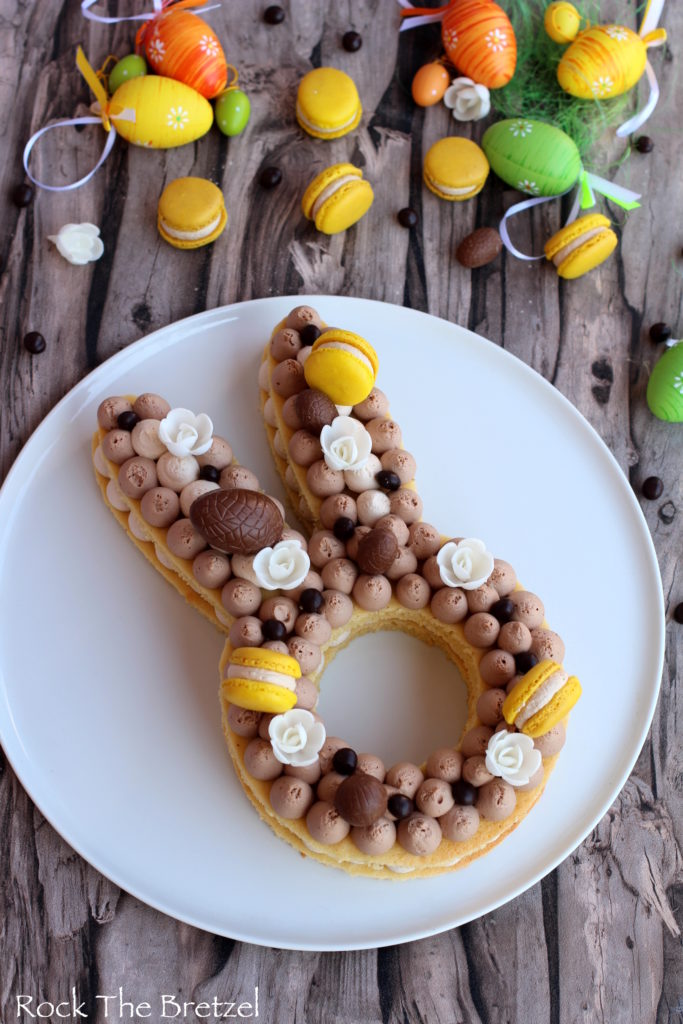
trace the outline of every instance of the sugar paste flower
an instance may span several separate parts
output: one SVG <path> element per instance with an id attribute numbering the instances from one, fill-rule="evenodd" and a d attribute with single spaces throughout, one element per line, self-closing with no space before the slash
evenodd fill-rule
<path id="1" fill-rule="evenodd" d="M 326 733 L 324 725 L 316 720 L 310 711 L 295 708 L 271 719 L 268 729 L 273 753 L 280 763 L 304 767 L 315 763 L 326 739 Z"/>
<path id="2" fill-rule="evenodd" d="M 451 541 L 446 543 L 437 554 L 437 561 L 441 578 L 448 587 L 458 587 L 469 590 L 482 586 L 493 572 L 494 562 L 492 554 L 487 550 L 483 541 L 475 538 L 468 538 L 457 542 Z"/>
<path id="3" fill-rule="evenodd" d="M 254 556 L 252 567 L 259 584 L 263 589 L 274 590 L 278 589 L 289 590 L 298 587 L 304 580 L 310 568 L 310 558 L 297 539 L 291 538 L 279 542 L 273 547 L 265 547 Z"/>
<path id="4" fill-rule="evenodd" d="M 513 733 L 502 730 L 493 734 L 489 741 L 485 758 L 486 769 L 493 775 L 501 777 L 512 786 L 525 786 L 541 766 L 542 758 L 540 751 L 534 747 L 533 739 L 521 733 Z"/>
<path id="5" fill-rule="evenodd" d="M 454 80 L 444 94 L 444 103 L 452 112 L 453 117 L 459 121 L 474 121 L 484 117 L 490 112 L 490 95 L 487 86 L 475 83 L 472 79 L 465 77 L 459 77 Z"/>
<path id="6" fill-rule="evenodd" d="M 104 246 L 99 236 L 101 231 L 95 224 L 87 223 L 75 224 L 69 223 L 60 228 L 57 235 L 47 237 L 54 243 L 61 255 L 70 263 L 76 265 L 84 265 L 101 257 L 104 251 Z"/>
<path id="7" fill-rule="evenodd" d="M 197 456 L 203 454 L 210 448 L 212 441 L 213 425 L 211 419 L 204 413 L 196 415 L 189 410 L 182 408 L 177 408 L 171 410 L 165 418 L 159 423 L 159 437 L 170 453 L 181 458 L 190 455 Z"/>
<path id="8" fill-rule="evenodd" d="M 332 470 L 357 470 L 362 468 L 370 456 L 372 445 L 372 440 L 369 433 L 360 421 L 349 416 L 337 416 L 330 425 L 324 426 L 319 437 L 325 462 Z"/>

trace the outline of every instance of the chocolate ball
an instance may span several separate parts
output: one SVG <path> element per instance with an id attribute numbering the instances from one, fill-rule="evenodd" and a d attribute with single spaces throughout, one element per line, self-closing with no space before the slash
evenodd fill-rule
<path id="1" fill-rule="evenodd" d="M 370 575 L 380 575 L 385 573 L 391 566 L 398 553 L 399 546 L 394 533 L 389 530 L 375 528 L 362 538 L 358 546 L 357 562 L 362 571 Z"/>
<path id="2" fill-rule="evenodd" d="M 295 404 L 296 412 L 304 428 L 314 434 L 319 434 L 323 427 L 331 424 L 337 416 L 337 410 L 335 405 L 329 397 L 321 391 L 313 388 L 307 388 L 296 395 Z"/>
<path id="3" fill-rule="evenodd" d="M 350 776 L 341 783 L 334 796 L 334 803 L 335 807 L 342 817 L 352 825 L 361 827 L 371 825 L 383 816 L 387 808 L 387 794 L 383 784 L 372 776 L 363 774 L 357 774 Z"/>

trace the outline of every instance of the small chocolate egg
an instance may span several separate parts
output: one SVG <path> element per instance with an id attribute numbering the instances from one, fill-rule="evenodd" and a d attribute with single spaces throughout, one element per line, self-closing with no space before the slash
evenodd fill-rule
<path id="1" fill-rule="evenodd" d="M 411 89 L 414 101 L 420 106 L 425 107 L 433 105 L 442 99 L 450 82 L 449 74 L 442 64 L 434 62 L 423 65 L 414 76 Z"/>
<path id="2" fill-rule="evenodd" d="M 246 94 L 238 89 L 230 89 L 219 96 L 215 103 L 215 117 L 217 125 L 223 134 L 227 136 L 234 136 L 240 134 L 247 125 L 250 114 L 250 101 Z"/>
<path id="3" fill-rule="evenodd" d="M 117 62 L 108 77 L 108 88 L 111 95 L 127 80 L 147 74 L 147 65 L 144 58 L 136 54 L 129 54 Z"/>
<path id="4" fill-rule="evenodd" d="M 581 17 L 574 5 L 564 0 L 550 4 L 544 13 L 544 27 L 547 34 L 552 40 L 558 43 L 569 43 L 575 39 L 580 25 Z"/>

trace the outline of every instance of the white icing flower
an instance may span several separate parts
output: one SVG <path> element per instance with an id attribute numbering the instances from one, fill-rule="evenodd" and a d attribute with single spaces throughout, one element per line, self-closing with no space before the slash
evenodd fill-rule
<path id="1" fill-rule="evenodd" d="M 199 456 L 208 451 L 212 442 L 213 425 L 211 419 L 204 413 L 196 415 L 189 410 L 182 408 L 176 408 L 171 410 L 165 418 L 159 423 L 159 437 L 171 454 L 181 458 L 190 455 Z"/>
<path id="2" fill-rule="evenodd" d="M 61 255 L 70 263 L 76 265 L 84 265 L 101 257 L 104 251 L 104 246 L 99 236 L 101 231 L 95 224 L 87 223 L 75 224 L 69 223 L 60 228 L 57 235 L 47 237 L 50 241 L 54 242 Z"/>
<path id="3" fill-rule="evenodd" d="M 474 538 L 466 538 L 457 543 L 452 541 L 446 543 L 437 553 L 437 561 L 441 578 L 448 587 L 459 587 L 466 590 L 475 589 L 483 585 L 491 574 L 494 567 L 493 557 L 481 540 Z"/>
<path id="4" fill-rule="evenodd" d="M 371 453 L 372 441 L 370 434 L 360 421 L 348 416 L 337 416 L 331 424 L 323 427 L 320 436 L 320 441 L 325 462 L 332 470 L 357 470 L 362 468 L 366 463 Z"/>
<path id="5" fill-rule="evenodd" d="M 326 739 L 326 732 L 323 724 L 315 720 L 312 712 L 302 709 L 296 708 L 276 716 L 269 722 L 269 735 L 274 755 L 281 763 L 304 767 L 315 763 Z"/>
<path id="6" fill-rule="evenodd" d="M 502 730 L 493 734 L 488 744 L 485 760 L 486 768 L 491 774 L 501 777 L 512 786 L 525 786 L 541 766 L 542 758 L 540 751 L 534 747 L 533 739 L 521 733 L 513 733 Z"/>
<path id="7" fill-rule="evenodd" d="M 310 568 L 310 559 L 307 553 L 303 549 L 299 540 L 293 538 L 278 542 L 274 547 L 265 547 L 254 556 L 252 567 L 260 586 L 268 590 L 274 590 L 278 589 L 289 590 L 298 587 L 304 580 Z"/>
<path id="8" fill-rule="evenodd" d="M 444 102 L 447 107 L 452 110 L 452 114 L 455 119 L 463 122 L 477 120 L 486 116 L 490 110 L 490 94 L 486 86 L 476 83 L 471 79 L 464 76 L 454 79 L 444 95 Z"/>

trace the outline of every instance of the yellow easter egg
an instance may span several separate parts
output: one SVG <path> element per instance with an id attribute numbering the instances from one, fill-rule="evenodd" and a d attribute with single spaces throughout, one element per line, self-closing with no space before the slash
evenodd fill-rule
<path id="1" fill-rule="evenodd" d="M 208 131 L 213 121 L 213 110 L 211 104 L 195 90 L 180 82 L 157 75 L 149 75 L 125 81 L 115 92 L 109 103 L 109 111 L 118 134 L 132 144 L 145 147 L 162 149 L 176 147 L 195 141 Z M 126 111 L 134 113 L 134 120 L 127 120 Z"/>
<path id="2" fill-rule="evenodd" d="M 640 78 L 646 66 L 646 43 L 633 31 L 626 26 L 611 24 L 590 28 L 580 33 L 562 57 L 557 72 L 558 81 L 563 90 L 580 99 L 607 99 L 626 93 Z"/>
<path id="3" fill-rule="evenodd" d="M 559 0 L 550 4 L 547 8 L 544 15 L 544 27 L 547 34 L 553 41 L 560 43 L 569 43 L 576 38 L 579 28 L 581 17 L 574 5 L 564 0 Z"/>

